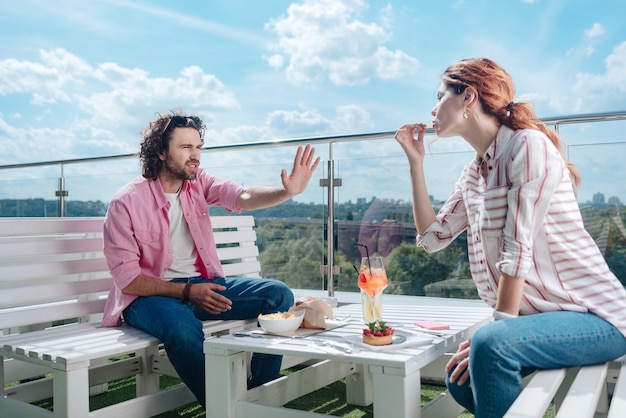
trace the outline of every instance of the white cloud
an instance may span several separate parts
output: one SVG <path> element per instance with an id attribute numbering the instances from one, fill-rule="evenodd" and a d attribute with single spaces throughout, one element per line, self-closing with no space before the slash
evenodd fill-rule
<path id="1" fill-rule="evenodd" d="M 58 128 L 29 126 L 24 128 L 12 126 L 0 118 L 0 164 L 6 164 L 20 162 L 47 161 L 61 160 L 77 156 L 113 155 L 136 152 L 136 146 L 132 147 L 119 140 L 115 132 L 94 127 L 85 121 L 74 122 Z M 89 149 L 88 153 L 84 152 L 85 148 Z"/>
<path id="2" fill-rule="evenodd" d="M 585 36 L 589 38 L 592 38 L 603 35 L 605 32 L 604 26 L 603 25 L 599 23 L 595 23 L 591 28 L 585 30 Z"/>
<path id="3" fill-rule="evenodd" d="M 76 81 L 72 75 L 76 73 L 80 77 L 84 72 L 90 70 L 88 66 L 76 59 L 69 58 L 63 59 L 64 50 L 42 51 L 40 53 L 40 62 L 19 61 L 14 59 L 7 59 L 0 62 L 0 96 L 19 93 L 29 93 L 33 95 L 32 101 L 36 104 L 43 103 L 54 103 L 58 101 L 66 102 L 71 100 L 66 90 L 74 88 L 81 83 Z"/>
<path id="4" fill-rule="evenodd" d="M 106 63 L 99 66 L 93 77 L 109 87 L 100 92 L 87 96 L 80 96 L 81 106 L 91 114 L 97 115 L 105 120 L 110 120 L 107 115 L 117 113 L 116 108 L 126 113 L 130 109 L 148 106 L 160 109 L 166 104 L 178 103 L 187 110 L 196 109 L 209 114 L 213 111 L 237 108 L 239 105 L 232 92 L 228 91 L 222 82 L 213 75 L 205 73 L 200 67 L 192 66 L 185 68 L 180 72 L 180 76 L 174 79 L 162 77 L 153 78 L 145 71 L 137 69 L 127 69 L 113 63 Z M 99 115 L 99 109 L 103 106 L 110 111 L 106 114 Z"/>
<path id="5" fill-rule="evenodd" d="M 34 104 L 51 104 L 61 101 L 80 105 L 82 110 L 94 116 L 100 113 L 108 113 L 115 106 L 126 108 L 135 104 L 158 104 L 184 101 L 188 106 L 215 110 L 236 108 L 238 104 L 232 93 L 226 89 L 223 83 L 213 75 L 205 73 L 200 67 L 192 66 L 183 69 L 177 79 L 151 77 L 147 71 L 122 67 L 115 63 L 104 63 L 94 68 L 83 60 L 63 49 L 55 49 L 50 51 L 40 50 L 40 62 L 19 61 L 12 59 L 0 61 L 0 96 L 19 93 L 31 94 Z"/>
<path id="6" fill-rule="evenodd" d="M 357 105 L 344 105 L 342 106 L 338 106 L 336 110 L 336 116 L 335 125 L 333 131 L 336 132 L 362 132 L 364 129 L 372 127 L 371 116 L 365 109 Z"/>
<path id="7" fill-rule="evenodd" d="M 387 3 L 380 11 L 380 17 L 382 25 L 387 28 L 391 28 L 393 25 L 393 8 L 391 4 L 392 3 Z"/>
<path id="8" fill-rule="evenodd" d="M 280 69 L 284 64 L 284 58 L 281 54 L 275 54 L 270 56 L 264 57 L 266 56 L 262 57 L 267 60 L 268 64 L 271 68 Z"/>
<path id="9" fill-rule="evenodd" d="M 569 49 L 566 53 L 566 56 L 576 58 L 586 57 L 590 57 L 595 51 L 594 47 L 587 45 L 589 46 L 581 46 Z"/>
<path id="10" fill-rule="evenodd" d="M 148 123 L 144 116 L 146 107 L 158 110 L 165 110 L 173 104 L 202 115 L 207 120 L 212 120 L 214 112 L 234 109 L 240 106 L 234 96 L 217 77 L 206 73 L 199 66 L 190 66 L 182 69 L 177 78 L 153 77 L 146 71 L 134 68 L 126 68 L 111 62 L 105 62 L 94 67 L 81 58 L 63 49 L 40 50 L 38 61 L 21 61 L 10 59 L 0 61 L 0 96 L 23 95 L 30 98 L 31 104 L 41 109 L 41 115 L 32 117 L 32 121 L 23 120 L 25 127 L 14 127 L 5 122 L 0 131 L 0 142 L 9 149 L 3 149 L 2 155 L 10 155 L 13 161 L 32 161 L 125 153 L 136 151 L 138 126 Z M 30 144 L 27 148 L 9 145 L 16 142 Z M 32 125 L 33 120 L 43 126 L 48 124 L 44 129 Z"/>
<path id="11" fill-rule="evenodd" d="M 0 115 L 0 154 L 9 159 L 0 158 L 0 163 L 45 161 L 135 153 L 140 139 L 138 133 L 152 115 L 145 112 L 157 110 L 163 111 L 173 104 L 179 105 L 188 111 L 202 115 L 207 123 L 215 119 L 215 112 L 226 112 L 238 109 L 239 105 L 232 92 L 217 78 L 197 66 L 184 67 L 176 77 L 152 77 L 149 72 L 142 69 L 124 67 L 111 61 L 93 66 L 81 58 L 63 49 L 41 50 L 38 61 L 0 60 L 0 97 L 22 95 L 27 97 L 40 111 L 26 120 L 17 113 Z M 335 107 L 335 114 L 324 115 L 321 110 L 303 105 L 298 109 L 270 111 L 265 121 L 257 126 L 242 124 L 220 131 L 210 127 L 205 136 L 207 144 L 239 143 L 282 138 L 360 131 L 372 125 L 370 115 L 363 107 L 356 105 L 340 105 Z"/>
<path id="12" fill-rule="evenodd" d="M 286 110 L 275 110 L 269 113 L 264 123 L 255 126 L 242 124 L 220 131 L 208 130 L 205 135 L 205 144 L 210 145 L 269 141 L 279 139 L 337 135 L 357 132 L 361 132 L 373 126 L 370 113 L 358 105 L 345 105 L 335 106 L 334 115 L 324 115 L 318 108 L 311 108 L 301 105 L 298 109 Z"/>
<path id="13" fill-rule="evenodd" d="M 518 92 L 520 96 L 516 100 L 533 102 L 537 110 L 538 115 L 542 117 L 617 110 L 626 108 L 626 72 L 622 69 L 626 68 L 626 40 L 616 46 L 603 60 L 599 57 L 594 58 L 592 63 L 582 52 L 582 47 L 574 57 L 570 51 L 564 59 L 546 60 L 546 65 L 527 71 L 521 72 L 517 79 Z M 575 69 L 581 67 L 580 61 L 586 66 L 595 69 L 584 71 Z"/>
<path id="14" fill-rule="evenodd" d="M 308 108 L 303 108 L 299 110 L 277 110 L 270 113 L 267 120 L 267 135 L 274 137 L 290 137 L 306 135 L 322 135 L 332 131 L 334 135 L 347 132 L 362 131 L 364 128 L 372 125 L 370 115 L 366 110 L 357 105 L 344 105 L 336 107 L 334 118 L 324 116 L 318 109 Z"/>
<path id="15" fill-rule="evenodd" d="M 603 25 L 598 23 L 594 23 L 590 28 L 584 30 L 584 35 L 585 39 L 581 44 L 568 50 L 566 55 L 576 58 L 579 57 L 585 58 L 590 57 L 594 54 L 595 48 L 591 45 L 586 45 L 587 42 L 593 43 L 593 39 L 598 37 L 604 34 L 605 30 Z"/>
<path id="16" fill-rule="evenodd" d="M 611 54 L 604 60 L 605 64 L 605 72 L 600 74 L 586 73 L 581 73 L 577 74 L 577 81 L 574 87 L 574 91 L 578 92 L 589 100 L 592 105 L 602 103 L 606 107 L 617 100 L 623 105 L 624 101 L 623 97 L 626 92 L 626 73 L 623 68 L 626 68 L 626 40 L 614 48 Z"/>
<path id="17" fill-rule="evenodd" d="M 269 48 L 274 52 L 268 59 L 269 65 L 276 69 L 284 69 L 288 80 L 293 83 L 304 84 L 327 77 L 334 85 L 357 85 L 367 83 L 371 78 L 390 79 L 399 78 L 415 72 L 419 63 L 417 59 L 399 50 L 392 51 L 384 45 L 391 39 L 391 34 L 376 23 L 367 23 L 359 19 L 360 13 L 365 7 L 363 0 L 306 0 L 302 3 L 290 5 L 286 14 L 265 24 L 266 30 L 275 33 L 280 39 Z"/>
<path id="18" fill-rule="evenodd" d="M 280 110 L 272 111 L 268 117 L 267 124 L 270 131 L 279 134 L 285 134 L 293 132 L 314 132 L 327 131 L 331 125 L 331 121 L 319 113 L 318 109 L 304 109 L 300 111 L 292 110 L 293 111 Z"/>

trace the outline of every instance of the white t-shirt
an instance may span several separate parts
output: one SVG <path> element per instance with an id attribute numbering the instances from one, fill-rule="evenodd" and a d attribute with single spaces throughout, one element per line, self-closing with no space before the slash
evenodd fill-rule
<path id="1" fill-rule="evenodd" d="M 186 221 L 183 216 L 178 193 L 165 193 L 170 203 L 168 215 L 170 224 L 170 238 L 173 255 L 173 261 L 171 266 L 165 271 L 163 280 L 170 280 L 174 278 L 194 277 L 200 275 L 195 266 L 197 258 L 197 252 Z"/>

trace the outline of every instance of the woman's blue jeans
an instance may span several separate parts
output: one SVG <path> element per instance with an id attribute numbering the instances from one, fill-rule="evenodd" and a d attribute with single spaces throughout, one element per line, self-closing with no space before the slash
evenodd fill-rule
<path id="1" fill-rule="evenodd" d="M 183 381 L 193 393 L 201 405 L 205 409 L 205 360 L 203 352 L 204 334 L 202 328 L 202 321 L 212 319 L 243 319 L 256 318 L 259 314 L 263 314 L 286 311 L 295 303 L 292 291 L 282 282 L 270 279 L 231 278 L 216 278 L 211 281 L 224 286 L 228 289 L 220 293 L 232 301 L 232 310 L 217 315 L 209 313 L 189 302 L 185 302 L 179 299 L 160 296 L 138 297 L 124 311 L 124 319 L 130 325 L 145 331 L 161 340 L 172 364 Z M 248 382 L 249 389 L 279 377 L 282 360 L 281 356 L 256 353 L 251 358 L 251 377 Z M 173 279 L 174 282 L 192 283 L 207 282 L 202 277 L 195 277 L 187 279 Z"/>
<path id="2" fill-rule="evenodd" d="M 612 324 L 593 314 L 567 311 L 556 311 L 497 321 L 488 324 L 479 329 L 472 338 L 470 346 L 470 379 L 461 386 L 446 379 L 446 384 L 450 393 L 459 404 L 475 414 L 475 418 L 501 418 L 512 404 L 522 389 L 522 377 L 538 369 L 552 369 L 597 364 L 612 360 L 626 354 L 626 338 Z"/>

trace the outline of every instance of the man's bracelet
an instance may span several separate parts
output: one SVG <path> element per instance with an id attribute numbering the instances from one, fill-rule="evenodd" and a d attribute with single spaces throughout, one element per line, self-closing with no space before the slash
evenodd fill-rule
<path id="1" fill-rule="evenodd" d="M 191 289 L 192 283 L 187 283 L 184 288 L 183 293 L 183 300 L 185 301 L 189 301 L 190 287 Z"/>

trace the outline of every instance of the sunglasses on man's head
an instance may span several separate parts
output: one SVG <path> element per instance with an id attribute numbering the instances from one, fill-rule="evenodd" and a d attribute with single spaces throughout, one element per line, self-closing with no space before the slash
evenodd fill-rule
<path id="1" fill-rule="evenodd" d="M 172 122 L 177 126 L 185 127 L 190 125 L 190 121 L 194 123 L 196 128 L 200 129 L 201 125 L 201 121 L 198 117 L 194 116 L 182 116 L 176 115 L 170 117 L 165 125 L 162 136 L 167 130 Z"/>

